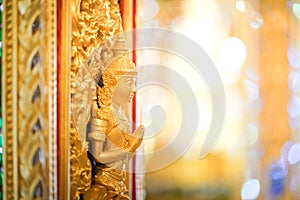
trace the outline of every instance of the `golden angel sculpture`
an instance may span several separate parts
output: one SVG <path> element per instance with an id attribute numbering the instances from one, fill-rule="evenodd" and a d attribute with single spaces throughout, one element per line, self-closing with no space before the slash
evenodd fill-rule
<path id="1" fill-rule="evenodd" d="M 144 134 L 144 130 L 143 126 L 138 127 L 134 132 L 131 132 L 129 115 L 128 113 L 131 100 L 135 91 L 135 79 L 137 74 L 134 70 L 134 65 L 126 52 L 125 38 L 121 35 L 119 35 L 101 45 L 90 55 L 79 73 L 76 83 L 76 91 L 72 99 L 72 111 L 78 132 L 83 143 L 89 150 L 89 157 L 92 167 L 92 172 L 91 185 L 82 195 L 84 199 L 129 199 L 128 190 L 125 183 L 126 171 L 126 166 L 129 160 L 140 145 Z"/>

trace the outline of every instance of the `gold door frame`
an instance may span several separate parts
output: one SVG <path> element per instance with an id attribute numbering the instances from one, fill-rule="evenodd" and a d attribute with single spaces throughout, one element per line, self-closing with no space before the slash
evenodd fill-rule
<path id="1" fill-rule="evenodd" d="M 58 160 L 58 175 L 57 179 L 58 185 L 58 199 L 70 199 L 70 181 L 69 177 L 70 171 L 70 158 L 69 160 L 70 152 L 69 142 L 70 120 L 70 95 L 69 91 L 70 83 L 71 50 L 71 33 L 72 25 L 71 8 L 72 4 L 71 0 L 57 0 L 57 50 L 58 88 L 58 100 L 57 113 L 58 117 L 57 121 L 58 133 L 58 149 L 59 153 Z"/>

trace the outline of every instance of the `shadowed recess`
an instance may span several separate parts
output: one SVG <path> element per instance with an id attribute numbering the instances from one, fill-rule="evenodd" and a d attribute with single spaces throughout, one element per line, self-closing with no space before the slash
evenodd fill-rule
<path id="1" fill-rule="evenodd" d="M 34 103 L 39 96 L 40 98 L 40 88 L 38 85 L 37 88 L 36 88 L 34 93 L 32 97 L 32 103 Z"/>
<path id="2" fill-rule="evenodd" d="M 40 26 L 41 28 L 40 24 L 40 20 L 39 16 L 37 16 L 32 25 L 32 33 L 34 34 L 39 30 L 41 29 Z"/>
<path id="3" fill-rule="evenodd" d="M 33 70 L 35 66 L 39 63 L 40 63 L 40 56 L 38 51 L 34 56 L 31 63 L 31 70 Z"/>
<path id="4" fill-rule="evenodd" d="M 34 134 L 39 131 L 41 130 L 41 124 L 39 118 L 33 127 L 32 130 L 32 134 Z"/>

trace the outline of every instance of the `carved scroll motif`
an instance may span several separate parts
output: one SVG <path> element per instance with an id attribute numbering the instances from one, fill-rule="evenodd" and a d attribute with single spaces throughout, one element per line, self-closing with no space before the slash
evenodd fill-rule
<path id="1" fill-rule="evenodd" d="M 55 35 L 55 21 L 53 20 L 55 16 L 55 0 L 41 1 L 37 0 L 33 1 L 21 0 L 19 1 L 6 1 L 4 5 L 4 33 L 3 72 L 4 81 L 3 90 L 3 95 L 5 100 L 3 105 L 4 133 L 4 156 L 5 178 L 4 199 L 51 199 L 55 198 L 55 183 L 54 179 L 55 175 L 55 166 L 56 158 L 54 137 L 56 133 L 54 127 L 54 120 L 48 121 L 54 118 L 54 108 L 55 102 L 50 100 L 56 99 L 54 95 L 55 69 L 54 61 Z M 42 11 L 48 11 L 45 15 L 41 15 Z M 45 35 L 43 31 L 48 31 Z"/>

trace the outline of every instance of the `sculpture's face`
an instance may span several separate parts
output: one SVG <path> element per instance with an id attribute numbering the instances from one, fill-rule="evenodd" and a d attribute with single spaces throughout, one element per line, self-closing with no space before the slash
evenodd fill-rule
<path id="1" fill-rule="evenodd" d="M 121 77 L 115 87 L 113 91 L 112 102 L 115 104 L 123 105 L 129 103 L 131 100 L 136 90 L 135 89 L 134 77 Z"/>

